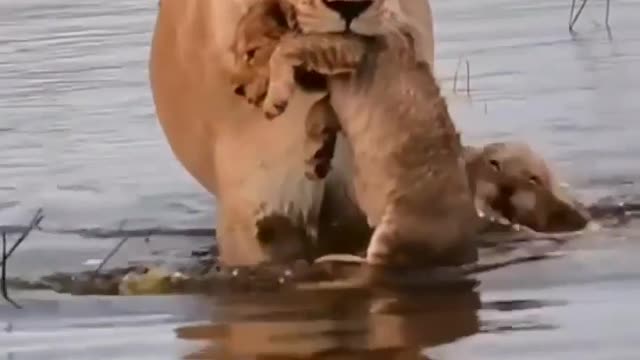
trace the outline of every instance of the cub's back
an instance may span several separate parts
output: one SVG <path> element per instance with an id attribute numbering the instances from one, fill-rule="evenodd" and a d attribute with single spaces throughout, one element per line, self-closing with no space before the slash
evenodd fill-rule
<path id="1" fill-rule="evenodd" d="M 405 47 L 405 42 L 398 44 L 393 37 L 386 37 L 375 42 L 355 75 L 351 77 L 340 76 L 332 77 L 329 82 L 332 105 L 340 118 L 342 128 L 351 144 L 354 154 L 356 194 L 374 222 L 378 221 L 385 205 L 394 199 L 402 198 L 404 203 L 415 202 L 415 206 L 425 206 L 424 202 L 431 202 L 443 196 L 441 192 L 462 194 L 460 201 L 465 202 L 469 189 L 462 159 L 462 148 L 459 137 L 437 83 L 427 64 L 416 62 L 413 52 Z"/>

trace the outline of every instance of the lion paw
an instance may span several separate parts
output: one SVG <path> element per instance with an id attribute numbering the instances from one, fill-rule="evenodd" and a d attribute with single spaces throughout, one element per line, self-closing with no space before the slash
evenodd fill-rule
<path id="1" fill-rule="evenodd" d="M 263 77 L 259 77 L 250 83 L 246 85 L 245 90 L 245 96 L 250 104 L 259 107 L 263 104 L 266 96 L 269 82 L 268 78 Z"/>
<path id="2" fill-rule="evenodd" d="M 270 86 L 263 105 L 263 111 L 267 119 L 272 119 L 282 114 L 286 109 L 288 105 L 290 96 L 291 96 L 291 91 L 289 91 L 288 86 L 278 86 L 277 84 L 274 86 Z"/>
<path id="3" fill-rule="evenodd" d="M 282 114 L 286 109 L 288 105 L 288 100 L 279 100 L 275 101 L 268 98 L 264 101 L 263 110 L 266 118 L 270 120 Z"/>
<path id="4" fill-rule="evenodd" d="M 247 101 L 250 104 L 257 107 L 261 107 L 265 99 L 267 92 L 269 80 L 265 77 L 259 77 L 248 83 L 244 84 L 238 84 L 234 89 L 234 93 L 239 96 L 244 97 Z"/>

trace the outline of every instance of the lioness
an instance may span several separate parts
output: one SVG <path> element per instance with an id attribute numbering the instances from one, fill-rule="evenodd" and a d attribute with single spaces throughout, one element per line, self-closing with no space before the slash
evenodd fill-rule
<path id="1" fill-rule="evenodd" d="M 284 111 L 295 86 L 294 67 L 298 66 L 327 75 L 329 94 L 312 107 L 307 122 L 307 130 L 320 130 L 319 134 L 310 133 L 310 138 L 318 138 L 339 130 L 344 133 L 353 150 L 355 170 L 353 182 L 358 205 L 366 215 L 369 225 L 375 228 L 367 250 L 367 262 L 377 265 L 455 265 L 476 261 L 477 253 L 472 241 L 479 225 L 466 176 L 460 139 L 448 111 L 446 103 L 428 65 L 416 59 L 411 29 L 392 19 L 387 23 L 384 35 L 367 37 L 345 34 L 301 34 L 289 29 L 285 20 L 299 17 L 298 8 L 286 9 L 291 4 L 304 4 L 295 0 L 266 0 L 255 6 L 239 21 L 235 39 L 234 50 L 241 67 L 253 69 L 259 83 L 264 84 L 262 77 L 268 76 L 268 88 L 263 106 L 268 117 L 276 116 Z M 262 90 L 262 86 L 249 86 L 240 91 L 252 99 L 263 99 L 263 94 L 248 94 L 247 89 Z"/>
<path id="2" fill-rule="evenodd" d="M 151 87 L 158 120 L 176 158 L 193 177 L 210 193 L 216 196 L 217 238 L 221 260 L 226 265 L 252 265 L 265 261 L 281 260 L 288 261 L 301 256 L 305 238 L 318 232 L 320 252 L 350 251 L 364 245 L 368 239 L 368 226 L 351 198 L 351 153 L 342 136 L 337 137 L 334 169 L 324 182 L 310 181 L 304 176 L 303 147 L 303 120 L 312 105 L 323 93 L 296 92 L 286 112 L 274 123 L 266 122 L 262 113 L 229 91 L 233 62 L 230 47 L 237 22 L 249 6 L 262 0 L 193 1 L 163 0 L 160 4 L 151 46 L 149 69 Z M 421 59 L 433 66 L 433 27 L 428 0 L 365 0 L 331 1 L 309 3 L 303 23 L 307 29 L 330 29 L 340 32 L 375 33 L 386 19 L 381 16 L 383 10 L 401 15 L 408 22 L 418 24 Z M 285 236 L 269 236 L 269 225 L 260 232 L 257 226 L 264 223 L 262 214 L 272 214 L 271 229 L 282 228 L 278 224 L 288 224 Z M 269 239 L 285 239 L 273 244 Z"/>

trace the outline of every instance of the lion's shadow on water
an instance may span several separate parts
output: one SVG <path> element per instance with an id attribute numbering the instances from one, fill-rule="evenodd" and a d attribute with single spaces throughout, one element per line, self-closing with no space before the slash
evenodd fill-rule
<path id="1" fill-rule="evenodd" d="M 478 292 L 473 289 L 450 289 L 444 288 L 436 290 L 401 291 L 343 290 L 302 291 L 275 295 L 216 298 L 210 323 L 182 326 L 176 329 L 176 337 L 196 343 L 199 349 L 183 357 L 187 359 L 234 359 L 238 358 L 269 359 L 429 359 L 429 348 L 445 344 L 483 332 L 518 331 L 552 329 L 552 325 L 536 321 L 525 321 L 514 319 L 496 321 L 480 319 L 479 311 L 516 311 L 558 305 L 535 300 L 520 300 L 482 303 Z"/>

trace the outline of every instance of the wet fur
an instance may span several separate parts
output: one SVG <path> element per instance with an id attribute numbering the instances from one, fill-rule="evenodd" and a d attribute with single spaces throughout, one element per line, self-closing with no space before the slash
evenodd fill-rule
<path id="1" fill-rule="evenodd" d="M 556 179 L 546 161 L 527 144 L 520 142 L 497 142 L 478 147 L 468 146 L 465 151 L 467 170 L 476 208 L 489 217 L 502 218 L 511 223 L 524 225 L 538 232 L 561 232 L 582 230 L 590 220 L 590 216 L 584 207 L 569 196 Z"/>
<path id="2" fill-rule="evenodd" d="M 269 84 L 264 106 L 267 116 L 278 116 L 285 108 L 294 88 L 293 67 L 299 66 L 328 75 L 329 96 L 316 103 L 310 110 L 306 128 L 311 142 L 312 160 L 321 155 L 331 161 L 331 141 L 337 131 L 344 133 L 353 149 L 355 170 L 354 177 L 355 196 L 370 225 L 375 228 L 367 252 L 367 259 L 371 264 L 388 265 L 421 265 L 460 264 L 476 261 L 477 255 L 472 241 L 478 222 L 467 180 L 459 137 L 429 66 L 417 60 L 410 31 L 403 27 L 390 26 L 386 35 L 368 39 L 342 34 L 284 34 L 269 61 Z M 237 42 L 247 44 L 265 43 L 264 30 L 248 33 L 256 28 L 255 19 L 250 26 L 241 20 L 236 36 Z M 253 46 L 236 47 L 236 58 L 259 51 Z M 313 173 L 321 178 L 327 174 L 316 166 Z M 253 66 L 266 66 L 254 61 Z M 266 21 L 267 28 L 275 23 Z M 345 62 L 329 63 L 335 59 Z"/>
<path id="3" fill-rule="evenodd" d="M 231 47 L 233 32 L 245 9 L 263 0 L 191 1 L 178 0 L 163 0 L 160 4 L 152 41 L 149 63 L 150 82 L 158 120 L 172 152 L 180 164 L 215 199 L 217 238 L 222 263 L 230 266 L 253 265 L 263 262 L 280 261 L 288 262 L 303 256 L 309 236 L 319 236 L 313 256 L 338 251 L 354 251 L 367 243 L 369 230 L 351 195 L 352 162 L 349 147 L 340 134 L 337 139 L 333 170 L 324 182 L 310 181 L 304 176 L 303 148 L 303 121 L 311 105 L 323 94 L 299 92 L 293 95 L 286 112 L 274 123 L 266 122 L 263 113 L 230 92 L 233 62 Z M 433 38 L 431 12 L 427 0 L 386 0 L 383 7 L 417 25 L 422 49 L 418 55 L 433 66 Z M 307 15 L 304 25 L 308 30 L 347 25 L 335 14 L 319 9 Z M 376 31 L 385 20 L 368 14 L 369 30 Z M 351 21 L 352 30 L 365 29 L 363 16 Z M 318 80 L 317 76 L 304 75 L 305 79 Z M 275 244 L 269 240 L 274 238 L 282 240 Z"/>

